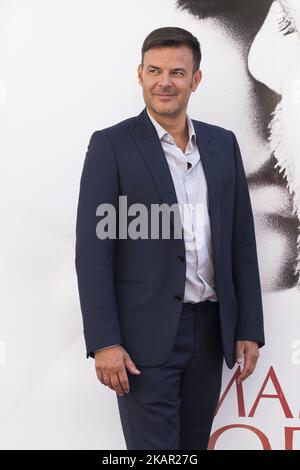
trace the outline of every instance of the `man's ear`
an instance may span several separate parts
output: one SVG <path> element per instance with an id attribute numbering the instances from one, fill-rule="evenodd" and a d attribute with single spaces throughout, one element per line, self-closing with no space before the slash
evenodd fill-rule
<path id="1" fill-rule="evenodd" d="M 196 91 L 197 88 L 202 79 L 202 72 L 200 69 L 196 71 L 194 76 L 192 88 L 193 92 Z"/>
<path id="2" fill-rule="evenodd" d="M 142 75 L 142 64 L 139 64 L 137 71 L 138 73 L 138 79 L 141 86 L 143 82 Z"/>

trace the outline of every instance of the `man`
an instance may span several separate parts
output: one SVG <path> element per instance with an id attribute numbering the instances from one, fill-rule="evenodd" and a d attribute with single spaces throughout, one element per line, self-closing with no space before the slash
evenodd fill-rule
<path id="1" fill-rule="evenodd" d="M 143 42 L 141 63 L 138 68 L 138 76 L 146 106 L 139 115 L 92 134 L 82 173 L 78 206 L 76 234 L 76 265 L 87 352 L 87 357 L 94 357 L 98 379 L 117 393 L 118 406 L 127 449 L 206 449 L 221 387 L 223 357 L 229 367 L 244 360 L 240 381 L 245 380 L 254 370 L 260 349 L 264 344 L 262 304 L 253 219 L 248 189 L 239 147 L 235 135 L 230 130 L 191 119 L 186 112 L 191 93 L 196 91 L 202 76 L 200 69 L 201 53 L 199 42 L 191 33 L 180 28 L 166 27 L 152 31 Z M 170 218 L 170 237 L 164 237 L 159 228 L 159 237 L 120 236 L 120 230 L 112 230 L 107 238 L 102 235 L 99 217 L 112 206 L 121 217 L 112 223 L 114 229 L 124 226 L 123 197 L 127 196 L 128 214 L 132 216 L 137 204 L 141 205 L 150 212 L 155 205 L 185 208 L 178 230 L 178 217 Z M 126 229 L 132 229 L 132 220 L 125 223 Z M 166 211 L 162 211 L 163 219 L 168 219 Z M 151 232 L 155 224 L 150 216 Z"/>

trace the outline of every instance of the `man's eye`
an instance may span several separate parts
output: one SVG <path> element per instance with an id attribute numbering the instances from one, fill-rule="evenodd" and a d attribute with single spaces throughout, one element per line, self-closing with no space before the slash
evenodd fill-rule
<path id="1" fill-rule="evenodd" d="M 159 71 L 157 70 L 151 69 L 150 68 L 149 73 L 155 73 Z"/>
<path id="2" fill-rule="evenodd" d="M 183 76 L 183 73 L 178 71 L 177 73 L 175 70 L 174 75 L 181 76 Z"/>

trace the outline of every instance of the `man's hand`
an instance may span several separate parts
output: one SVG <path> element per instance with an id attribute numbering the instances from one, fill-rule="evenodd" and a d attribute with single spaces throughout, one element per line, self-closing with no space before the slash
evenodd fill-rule
<path id="1" fill-rule="evenodd" d="M 95 352 L 95 366 L 97 375 L 101 383 L 109 387 L 121 396 L 129 392 L 129 384 L 126 370 L 126 366 L 130 372 L 134 374 L 139 374 L 141 373 L 137 368 L 124 348 L 120 345 Z"/>
<path id="2" fill-rule="evenodd" d="M 236 344 L 236 361 L 240 364 L 244 361 L 244 366 L 242 372 L 238 378 L 237 383 L 239 384 L 250 376 L 253 372 L 256 366 L 257 361 L 259 356 L 259 348 L 257 342 L 244 340 L 239 340 Z"/>

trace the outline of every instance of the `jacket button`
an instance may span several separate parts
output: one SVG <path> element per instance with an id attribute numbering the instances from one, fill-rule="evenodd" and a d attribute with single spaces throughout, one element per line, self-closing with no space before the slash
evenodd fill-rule
<path id="1" fill-rule="evenodd" d="M 184 257 L 182 255 L 178 255 L 177 257 L 179 261 L 184 262 Z"/>
<path id="2" fill-rule="evenodd" d="M 183 298 L 182 294 L 175 294 L 174 296 L 177 300 L 181 301 Z"/>

